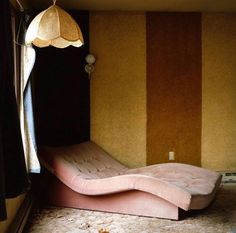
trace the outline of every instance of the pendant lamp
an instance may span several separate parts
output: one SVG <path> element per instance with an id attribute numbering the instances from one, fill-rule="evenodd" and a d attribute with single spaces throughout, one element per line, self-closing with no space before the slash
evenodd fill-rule
<path id="1" fill-rule="evenodd" d="M 58 6 L 56 4 L 56 0 L 54 0 L 52 6 L 38 14 L 32 21 L 29 26 L 27 30 L 25 40 L 26 44 L 32 43 L 38 47 L 42 47 L 53 46 L 59 48 L 63 48 L 67 47 L 71 45 L 76 47 L 80 47 L 84 44 L 83 37 L 81 31 L 79 27 L 75 21 L 68 13 Z"/>

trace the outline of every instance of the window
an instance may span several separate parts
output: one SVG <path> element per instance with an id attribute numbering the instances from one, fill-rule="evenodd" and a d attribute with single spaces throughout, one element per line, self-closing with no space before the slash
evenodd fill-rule
<path id="1" fill-rule="evenodd" d="M 12 13 L 12 21 L 14 48 L 14 83 L 20 121 L 22 139 L 23 143 L 25 158 L 26 165 L 29 172 L 40 172 L 40 167 L 39 162 L 37 156 L 37 149 L 35 137 L 34 121 L 33 106 L 33 102 L 31 88 L 31 82 L 30 78 L 31 72 L 33 68 L 35 60 L 35 51 L 33 47 L 24 44 L 24 38 L 27 26 L 26 27 L 26 22 L 29 17 L 23 12 L 17 13 L 13 8 Z"/>

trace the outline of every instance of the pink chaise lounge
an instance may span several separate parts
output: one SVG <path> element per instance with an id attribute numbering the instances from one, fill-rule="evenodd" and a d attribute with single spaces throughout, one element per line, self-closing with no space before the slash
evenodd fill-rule
<path id="1" fill-rule="evenodd" d="M 194 166 L 177 163 L 170 163 L 153 165 L 135 169 L 129 169 L 115 160 L 93 142 L 89 141 L 80 144 L 66 147 L 44 147 L 40 149 L 39 156 L 42 164 L 57 177 L 50 185 L 50 203 L 59 206 L 87 209 L 145 216 L 165 218 L 179 220 L 180 210 L 202 209 L 208 206 L 212 201 L 221 182 L 221 175 L 215 172 Z"/>

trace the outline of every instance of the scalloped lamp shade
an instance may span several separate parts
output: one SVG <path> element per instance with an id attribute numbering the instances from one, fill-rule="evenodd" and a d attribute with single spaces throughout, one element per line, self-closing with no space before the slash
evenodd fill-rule
<path id="1" fill-rule="evenodd" d="M 59 48 L 63 48 L 67 47 L 71 45 L 76 47 L 80 47 L 84 44 L 83 37 L 81 31 L 79 27 L 73 18 L 65 11 L 58 6 L 54 4 L 47 9 L 38 14 L 32 21 L 28 27 L 25 39 L 26 44 L 32 43 L 38 47 L 42 47 L 53 46 Z"/>

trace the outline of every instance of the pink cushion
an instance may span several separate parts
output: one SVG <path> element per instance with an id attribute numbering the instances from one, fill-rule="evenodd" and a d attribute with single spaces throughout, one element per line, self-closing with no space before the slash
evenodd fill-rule
<path id="1" fill-rule="evenodd" d="M 76 145 L 65 147 L 44 147 L 40 149 L 40 154 L 41 162 L 67 186 L 76 192 L 86 195 L 105 195 L 134 190 L 137 190 L 152 194 L 167 201 L 184 210 L 205 208 L 211 202 L 220 183 L 221 179 L 221 175 L 215 172 L 194 166 L 177 163 L 170 163 L 160 164 L 134 169 L 129 169 L 119 163 L 93 142 L 89 141 Z"/>

